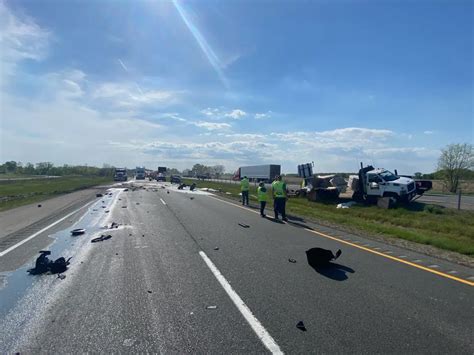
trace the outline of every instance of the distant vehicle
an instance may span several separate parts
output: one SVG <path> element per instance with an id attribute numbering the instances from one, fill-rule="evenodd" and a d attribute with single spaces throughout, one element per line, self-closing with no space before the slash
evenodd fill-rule
<path id="1" fill-rule="evenodd" d="M 211 178 L 209 174 L 198 174 L 197 173 L 196 178 L 202 180 L 209 179 Z"/>
<path id="2" fill-rule="evenodd" d="M 165 167 L 158 167 L 158 168 L 157 172 L 162 174 L 166 174 L 167 168 Z"/>
<path id="3" fill-rule="evenodd" d="M 261 182 L 259 181 L 267 182 L 271 182 L 274 180 L 275 176 L 280 175 L 281 171 L 281 166 L 279 165 L 271 164 L 267 165 L 247 166 L 241 167 L 234 173 L 233 180 L 240 181 L 245 175 L 250 181 L 254 181 Z"/>
<path id="4" fill-rule="evenodd" d="M 143 167 L 137 167 L 135 170 L 135 179 L 138 180 L 144 180 L 146 176 L 145 168 Z"/>
<path id="5" fill-rule="evenodd" d="M 126 168 L 115 168 L 114 177 L 114 181 L 127 181 L 128 177 L 127 176 L 127 172 Z"/>
<path id="6" fill-rule="evenodd" d="M 182 180 L 181 176 L 177 175 L 171 175 L 170 180 L 171 183 L 181 184 Z"/>
<path id="7" fill-rule="evenodd" d="M 166 176 L 162 173 L 158 173 L 156 177 L 157 182 L 158 181 L 162 181 L 165 182 L 166 180 Z"/>

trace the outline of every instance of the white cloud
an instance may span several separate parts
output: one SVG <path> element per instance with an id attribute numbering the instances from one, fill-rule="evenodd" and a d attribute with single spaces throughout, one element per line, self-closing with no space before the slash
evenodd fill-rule
<path id="1" fill-rule="evenodd" d="M 244 111 L 239 109 L 235 109 L 230 112 L 225 114 L 226 117 L 230 117 L 234 119 L 241 119 L 247 115 L 248 114 Z"/>
<path id="2" fill-rule="evenodd" d="M 231 125 L 226 123 L 221 123 L 211 122 L 202 121 L 198 122 L 193 122 L 191 123 L 198 127 L 213 131 L 216 130 L 226 130 L 231 128 Z"/>
<path id="3" fill-rule="evenodd" d="M 426 135 L 430 135 L 434 134 L 434 131 L 427 130 L 427 131 L 422 132 Z"/>
<path id="4" fill-rule="evenodd" d="M 271 111 L 266 112 L 268 113 L 256 113 L 254 116 L 254 118 L 258 120 L 262 120 L 267 119 L 271 117 Z"/>
<path id="5" fill-rule="evenodd" d="M 176 92 L 164 90 L 154 90 L 150 89 L 144 90 L 139 87 L 134 83 L 130 84 L 126 83 L 105 83 L 98 86 L 94 91 L 92 95 L 93 99 L 104 99 L 109 101 L 116 106 L 127 107 L 133 107 L 152 104 L 163 104 L 161 105 L 169 104 L 175 101 L 177 96 Z"/>
<path id="6" fill-rule="evenodd" d="M 34 22 L 31 18 L 24 16 L 20 17 L 13 14 L 3 1 L 0 1 L 0 56 L 2 62 L 7 62 L 14 63 L 26 59 L 30 59 L 38 61 L 44 59 L 48 52 L 49 42 L 51 38 L 51 33 Z"/>
<path id="7" fill-rule="evenodd" d="M 208 107 L 208 108 L 201 110 L 200 112 L 205 115 L 210 117 L 214 116 L 218 116 L 220 114 L 220 110 L 216 108 L 212 108 Z"/>

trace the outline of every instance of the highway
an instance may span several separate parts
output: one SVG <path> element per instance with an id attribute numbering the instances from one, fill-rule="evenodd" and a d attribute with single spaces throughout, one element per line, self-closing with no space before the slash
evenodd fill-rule
<path id="1" fill-rule="evenodd" d="M 437 353 L 473 354 L 474 350 L 474 273 L 473 269 L 330 228 L 309 223 L 299 218 L 291 218 L 289 223 L 278 223 L 269 218 L 261 218 L 256 210 L 202 191 L 180 191 L 170 184 L 145 181 L 112 187 L 104 197 L 91 198 L 43 223 L 39 220 L 29 232 L 22 226 L 23 233 L 0 235 L 0 353 L 140 352 L 163 353 Z M 28 275 L 26 270 L 32 267 L 40 249 L 51 250 L 53 259 L 60 256 L 73 257 L 63 279 L 53 275 Z M 342 249 L 342 255 L 328 266 L 315 266 L 306 252 L 313 248 Z M 86 234 L 73 237 L 69 231 L 75 228 L 86 228 Z M 111 238 L 95 244 L 90 241 L 103 234 Z M 109 229 L 112 222 L 120 223 L 118 228 Z M 300 321 L 305 325 L 304 330 L 296 326 Z"/>

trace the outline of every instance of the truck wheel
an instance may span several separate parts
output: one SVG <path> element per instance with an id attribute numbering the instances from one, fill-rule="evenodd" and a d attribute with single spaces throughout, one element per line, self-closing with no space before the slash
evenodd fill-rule
<path id="1" fill-rule="evenodd" d="M 397 205 L 401 202 L 400 196 L 394 193 L 385 193 L 383 197 L 389 197 L 393 199 L 394 200 L 394 204 Z"/>

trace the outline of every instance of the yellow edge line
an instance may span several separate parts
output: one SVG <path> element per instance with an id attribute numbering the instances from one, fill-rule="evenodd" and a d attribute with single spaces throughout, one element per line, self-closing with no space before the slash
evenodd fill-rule
<path id="1" fill-rule="evenodd" d="M 470 286 L 474 286 L 474 282 L 463 279 L 441 272 L 419 265 L 411 262 L 376 251 L 332 236 L 319 232 L 306 228 L 303 229 L 314 234 L 343 243 L 362 250 L 393 260 L 416 268 L 447 278 L 466 284 Z M 259 212 L 255 211 L 215 197 L 209 196 L 214 199 L 242 209 L 251 212 L 259 214 Z"/>

